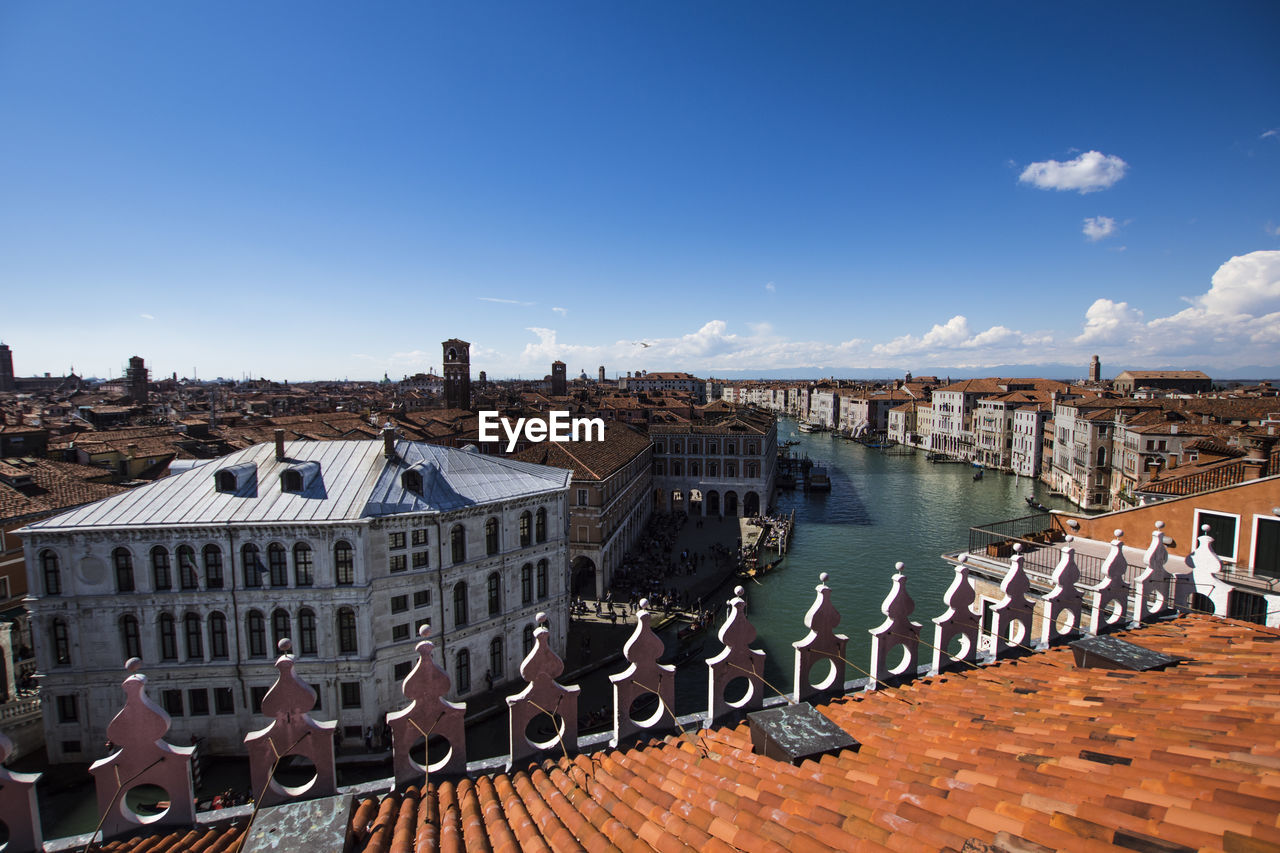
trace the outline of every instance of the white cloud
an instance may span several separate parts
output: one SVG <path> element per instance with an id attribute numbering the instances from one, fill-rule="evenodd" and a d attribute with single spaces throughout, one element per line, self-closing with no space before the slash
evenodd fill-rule
<path id="1" fill-rule="evenodd" d="M 1269 236 L 1280 237 L 1280 227 L 1269 222 L 1264 226 L 1264 230 Z"/>
<path id="2" fill-rule="evenodd" d="M 1088 151 L 1069 161 L 1050 160 L 1030 163 L 1019 176 L 1019 182 L 1030 184 L 1038 188 L 1063 191 L 1074 190 L 1082 194 L 1108 188 L 1120 180 L 1124 176 L 1128 163 L 1116 156 L 1103 154 L 1097 151 Z"/>
<path id="3" fill-rule="evenodd" d="M 896 356 L 908 354 L 926 354 L 935 355 L 948 351 L 993 348 L 1020 347 L 1025 345 L 1022 333 L 998 324 L 976 334 L 972 333 L 967 318 L 962 315 L 955 315 L 944 324 L 935 324 L 924 336 L 903 335 L 886 344 L 875 345 L 872 349 L 873 354 L 884 356 Z"/>
<path id="4" fill-rule="evenodd" d="M 552 307 L 551 310 L 556 313 L 563 317 L 567 315 L 569 309 L 562 307 Z"/>
<path id="5" fill-rule="evenodd" d="M 153 320 L 157 319 L 152 315 L 147 313 L 143 313 L 139 315 L 141 319 L 149 320 Z"/>
<path id="6" fill-rule="evenodd" d="M 1140 333 L 1142 326 L 1142 311 L 1130 308 L 1127 302 L 1117 302 L 1104 298 L 1099 298 L 1087 309 L 1084 332 L 1074 340 L 1078 344 L 1124 344 Z"/>
<path id="7" fill-rule="evenodd" d="M 536 302 L 528 302 L 511 299 L 480 296 L 475 298 L 481 301 L 485 301 L 495 303 L 517 305 L 525 307 L 535 306 Z"/>
<path id="8" fill-rule="evenodd" d="M 1260 135 L 1260 139 L 1273 138 L 1280 138 L 1280 128 L 1275 128 L 1266 131 Z"/>
<path id="9" fill-rule="evenodd" d="M 1083 234 L 1091 241 L 1095 242 L 1112 235 L 1117 231 L 1118 227 L 1116 220 L 1110 217 L 1102 216 L 1085 218 L 1083 226 Z"/>
<path id="10" fill-rule="evenodd" d="M 776 292 L 776 284 L 772 281 L 768 281 L 764 286 L 764 288 L 767 292 L 774 293 Z"/>

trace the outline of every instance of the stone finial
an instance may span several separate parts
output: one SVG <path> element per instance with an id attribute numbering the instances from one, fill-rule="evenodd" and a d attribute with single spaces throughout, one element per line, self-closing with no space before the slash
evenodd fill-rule
<path id="1" fill-rule="evenodd" d="M 891 589 L 881 606 L 881 611 L 886 617 L 885 621 L 871 631 L 871 682 L 867 688 L 873 690 L 891 676 L 899 676 L 909 679 L 915 676 L 918 667 L 919 637 L 922 625 L 909 619 L 915 608 L 914 602 L 905 589 L 905 564 L 897 561 L 891 581 Z M 888 661 L 890 653 L 900 647 L 904 650 L 903 658 L 896 666 L 889 666 Z"/>
<path id="2" fill-rule="evenodd" d="M 273 721 L 268 726 L 245 736 L 244 741 L 249 755 L 252 787 L 260 805 L 272 805 L 287 801 L 329 796 L 336 794 L 336 772 L 333 734 L 338 724 L 334 721 L 314 721 L 309 714 L 317 699 L 314 689 L 298 677 L 294 670 L 295 659 L 290 653 L 291 643 L 286 637 L 277 644 L 281 654 L 273 664 L 278 672 L 277 679 L 262 701 L 262 714 Z M 294 787 L 285 786 L 270 776 L 277 759 L 290 755 L 305 757 L 313 763 L 316 775 L 305 784 Z"/>
<path id="3" fill-rule="evenodd" d="M 1206 611 L 1211 609 L 1214 614 L 1221 616 L 1229 613 L 1228 602 L 1232 588 L 1217 577 L 1223 570 L 1223 563 L 1213 547 L 1214 540 L 1208 524 L 1203 524 L 1195 550 L 1186 561 L 1192 566 L 1191 585 L 1183 584 L 1184 591 L 1180 591 L 1178 603 L 1197 611 Z"/>
<path id="4" fill-rule="evenodd" d="M 13 742 L 5 735 L 0 732 L 0 820 L 8 831 L 8 840 L 3 849 L 12 853 L 27 853 L 43 849 L 42 832 L 35 787 L 42 774 L 38 773 L 31 774 L 12 771 L 2 766 L 13 752 Z"/>
<path id="5" fill-rule="evenodd" d="M 614 732 L 610 742 L 615 747 L 624 739 L 641 731 L 661 726 L 673 726 L 675 721 L 672 711 L 675 701 L 675 667 L 658 663 L 665 650 L 664 644 L 652 629 L 647 599 L 641 599 L 636 615 L 636 627 L 623 648 L 623 655 L 630 665 L 624 670 L 609 677 L 613 686 L 614 708 Z M 645 695 L 657 697 L 658 703 L 653 713 L 644 719 L 636 720 L 631 715 L 632 704 Z"/>
<path id="6" fill-rule="evenodd" d="M 1082 625 L 1082 614 L 1084 603 L 1084 595 L 1077 586 L 1081 574 L 1075 560 L 1074 537 L 1067 537 L 1066 543 L 1061 549 L 1061 557 L 1052 575 L 1054 587 L 1043 599 L 1043 610 L 1039 640 L 1044 646 L 1078 634 Z"/>
<path id="7" fill-rule="evenodd" d="M 718 638 L 723 645 L 722 651 L 705 660 L 709 670 L 708 687 L 708 712 L 704 725 L 709 727 L 716 718 L 731 711 L 744 712 L 761 708 L 763 704 L 763 670 L 765 655 L 763 651 L 751 649 L 749 644 L 755 640 L 757 633 L 746 614 L 747 607 L 743 586 L 735 586 L 733 598 L 728 601 L 729 613 L 718 632 Z M 745 695 L 738 699 L 731 701 L 726 698 L 726 687 L 739 677 L 746 679 L 748 685 Z"/>
<path id="8" fill-rule="evenodd" d="M 829 575 L 823 571 L 820 575 L 815 598 L 804 618 L 804 624 L 809 630 L 805 638 L 792 644 L 795 651 L 794 689 L 793 698 L 797 701 L 803 701 L 821 691 L 844 688 L 846 667 L 845 661 L 848 636 L 834 633 L 842 618 L 831 600 L 831 591 L 827 583 Z M 817 684 L 812 683 L 810 673 L 815 665 L 819 665 L 823 661 L 831 661 L 830 673 Z"/>
<path id="9" fill-rule="evenodd" d="M 1144 554 L 1145 569 L 1135 578 L 1130 620 L 1135 623 L 1153 621 L 1170 609 L 1170 588 L 1173 577 L 1165 568 L 1168 558 L 1168 552 L 1164 542 L 1164 521 L 1155 521 L 1151 542 Z"/>
<path id="10" fill-rule="evenodd" d="M 972 663 L 977 659 L 980 616 L 972 610 L 977 595 L 970 580 L 966 555 L 961 555 L 955 568 L 955 575 L 944 596 L 944 603 L 948 609 L 941 615 L 933 620 L 935 624 L 935 637 L 932 660 L 931 673 L 937 675 L 947 663 L 954 661 L 968 661 Z M 961 642 L 958 654 L 953 656 L 947 651 L 951 643 L 958 638 Z"/>
<path id="11" fill-rule="evenodd" d="M 1116 528 L 1114 538 L 1102 566 L 1103 578 L 1101 582 L 1088 588 L 1092 595 L 1092 608 L 1089 621 L 1088 632 L 1095 635 L 1122 626 L 1125 622 L 1125 613 L 1130 597 L 1130 585 L 1126 578 L 1128 565 L 1123 553 L 1123 531 Z"/>
<path id="12" fill-rule="evenodd" d="M 99 810 L 103 816 L 101 832 L 104 839 L 134 831 L 145 826 L 190 826 L 194 821 L 194 789 L 191 766 L 195 746 L 172 746 L 162 739 L 169 729 L 171 722 L 169 715 L 146 695 L 146 676 L 140 673 L 141 659 L 131 658 L 124 665 L 129 673 L 122 685 L 126 698 L 125 705 L 107 726 L 107 737 L 116 751 L 91 765 L 89 772 L 95 777 Z M 141 816 L 127 804 L 125 794 L 140 785 L 154 785 L 164 790 L 171 806 L 157 815 Z"/>
<path id="13" fill-rule="evenodd" d="M 425 777 L 432 773 L 463 774 L 466 768 L 466 742 L 464 726 L 465 703 L 455 703 L 445 699 L 452 687 L 450 678 L 435 662 L 432 656 L 434 645 L 428 638 L 430 627 L 424 624 L 419 630 L 421 640 L 415 647 L 419 658 L 401 684 L 402 692 L 410 704 L 399 711 L 388 713 L 386 718 L 393 735 L 393 765 L 397 789 L 403 789 L 410 785 L 423 785 Z M 433 737 L 443 738 L 449 745 L 448 753 L 436 761 L 422 765 L 412 758 L 411 751 L 418 738 L 425 738 L 427 751 Z"/>
<path id="14" fill-rule="evenodd" d="M 1027 598 L 1032 588 L 1024 567 L 1021 544 L 1014 544 L 1015 553 L 1010 557 L 1010 566 L 1001 582 L 1001 588 L 1005 597 L 993 607 L 992 630 L 994 652 L 998 658 L 1002 653 L 1029 646 L 1031 642 L 1034 603 Z"/>
<path id="15" fill-rule="evenodd" d="M 506 697 L 509 710 L 509 742 L 510 746 L 508 771 L 512 770 L 518 762 L 560 745 L 566 750 L 577 748 L 579 687 L 561 685 L 555 680 L 564 670 L 563 662 L 550 647 L 550 635 L 545 612 L 536 615 L 537 627 L 534 632 L 534 647 L 520 666 L 520 674 L 527 686 L 518 694 Z M 530 726 L 549 734 L 530 737 Z"/>

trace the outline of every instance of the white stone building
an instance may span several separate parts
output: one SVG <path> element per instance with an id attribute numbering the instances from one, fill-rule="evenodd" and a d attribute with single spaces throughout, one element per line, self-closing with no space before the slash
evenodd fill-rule
<path id="1" fill-rule="evenodd" d="M 210 752 L 241 751 L 244 734 L 262 724 L 256 711 L 277 674 L 271 664 L 279 638 L 292 638 L 300 675 L 318 689 L 317 718 L 337 719 L 342 735 L 356 738 L 404 701 L 398 685 L 414 662 L 418 626 L 426 623 L 457 698 L 518 677 L 518 664 L 531 646 L 536 612 L 549 613 L 554 649 L 564 654 L 568 614 L 567 496 L 570 471 L 393 438 L 389 430 L 383 441 L 283 442 L 262 444 L 22 529 L 33 594 L 28 598 L 44 702 L 44 724 L 50 762 L 85 761 L 105 754 L 106 725 L 119 706 L 122 663 L 134 655 L 145 660 L 150 694 L 170 712 L 176 741 L 198 734 Z"/>

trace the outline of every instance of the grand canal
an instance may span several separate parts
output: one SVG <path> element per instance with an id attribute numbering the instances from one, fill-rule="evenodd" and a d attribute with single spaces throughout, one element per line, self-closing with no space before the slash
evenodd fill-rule
<path id="1" fill-rule="evenodd" d="M 794 657 L 791 644 L 805 636 L 803 618 L 814 597 L 820 573 L 827 572 L 834 602 L 843 619 L 838 630 L 850 637 L 848 658 L 865 670 L 871 645 L 868 631 L 884 619 L 879 607 L 888 593 L 895 563 L 904 562 L 908 590 L 917 605 L 914 620 L 925 624 L 943 612 L 942 596 L 954 576 L 952 567 L 939 556 L 966 548 L 969 527 L 1031 514 L 1024 498 L 1031 493 L 1050 508 L 1072 509 L 1071 504 L 1034 479 L 988 471 L 977 481 L 969 464 L 934 464 L 921 450 L 910 456 L 891 456 L 827 433 L 799 433 L 794 420 L 779 420 L 778 441 L 797 440 L 790 452 L 827 468 L 832 484 L 831 493 L 780 492 L 775 501 L 775 515 L 795 513 L 796 526 L 792 546 L 780 568 L 746 588 L 750 617 L 759 634 L 755 647 L 767 652 L 766 680 L 781 690 L 790 690 Z M 681 673 L 678 705 L 682 714 L 706 707 L 705 668 L 691 666 L 691 673 Z M 713 635 L 705 645 L 709 654 L 719 648 Z M 848 674 L 853 679 L 861 674 L 851 669 Z"/>

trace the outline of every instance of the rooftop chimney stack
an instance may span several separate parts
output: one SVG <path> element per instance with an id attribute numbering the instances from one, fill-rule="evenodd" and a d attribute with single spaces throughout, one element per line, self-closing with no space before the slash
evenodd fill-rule
<path id="1" fill-rule="evenodd" d="M 275 456 L 278 461 L 283 461 L 286 459 L 285 446 L 285 431 L 278 428 L 274 430 L 275 448 Z"/>
<path id="2" fill-rule="evenodd" d="M 384 442 L 384 454 L 385 458 L 390 459 L 396 458 L 395 442 L 395 428 L 391 423 L 387 423 L 382 430 L 382 434 Z"/>

